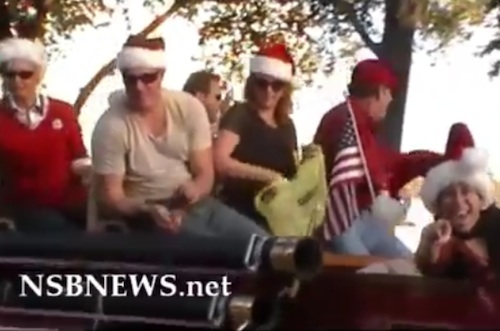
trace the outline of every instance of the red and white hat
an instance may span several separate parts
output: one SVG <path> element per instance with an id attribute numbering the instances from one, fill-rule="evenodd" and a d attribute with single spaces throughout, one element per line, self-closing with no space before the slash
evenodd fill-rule
<path id="1" fill-rule="evenodd" d="M 120 71 L 124 71 L 132 69 L 164 69 L 166 65 L 165 52 L 165 43 L 163 38 L 147 38 L 135 35 L 136 36 L 130 36 L 117 56 L 117 66 Z"/>
<path id="2" fill-rule="evenodd" d="M 47 62 L 47 58 L 44 47 L 40 42 L 24 38 L 13 37 L 4 40 L 0 42 L 0 64 L 8 63 L 13 60 L 24 60 L 30 62 L 39 66 L 45 66 Z"/>
<path id="3" fill-rule="evenodd" d="M 494 199 L 494 185 L 491 177 L 488 171 L 488 155 L 486 151 L 474 147 L 474 141 L 468 127 L 462 123 L 457 123 L 451 127 L 445 154 L 448 160 L 431 169 L 427 174 L 421 189 L 420 195 L 423 202 L 426 207 L 430 212 L 435 213 L 437 200 L 440 193 L 450 185 L 456 183 L 466 183 L 475 188 L 484 200 L 484 207 L 487 207 L 493 203 Z"/>
<path id="4" fill-rule="evenodd" d="M 281 43 L 277 43 L 273 44 L 269 44 L 262 47 L 255 57 L 250 60 L 250 73 L 258 73 L 268 75 L 280 80 L 287 82 L 292 82 L 295 71 L 295 67 L 293 59 L 285 45 Z"/>

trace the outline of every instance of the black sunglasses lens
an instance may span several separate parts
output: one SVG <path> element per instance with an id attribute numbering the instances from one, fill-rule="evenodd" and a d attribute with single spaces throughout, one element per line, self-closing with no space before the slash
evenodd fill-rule
<path id="1" fill-rule="evenodd" d="M 31 71 L 7 71 L 9 72 L 5 72 L 4 75 L 5 77 L 13 79 L 13 78 L 18 77 L 22 79 L 28 79 L 32 77 L 34 73 Z"/>
<path id="2" fill-rule="evenodd" d="M 256 85 L 261 88 L 264 89 L 268 89 L 266 88 L 271 87 L 272 90 L 276 92 L 281 90 L 284 86 L 284 83 L 279 81 L 268 81 L 264 79 L 260 79 L 256 80 Z"/>
<path id="3" fill-rule="evenodd" d="M 149 84 L 155 81 L 158 77 L 158 73 L 146 73 L 148 74 L 136 75 L 123 75 L 123 79 L 126 85 L 127 84 L 134 85 L 138 82 L 143 82 L 141 83 Z"/>

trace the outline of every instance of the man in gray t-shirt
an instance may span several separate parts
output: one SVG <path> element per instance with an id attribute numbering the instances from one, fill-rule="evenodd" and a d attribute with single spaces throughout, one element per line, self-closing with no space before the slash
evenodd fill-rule
<path id="1" fill-rule="evenodd" d="M 214 174 L 212 155 L 212 139 L 207 114 L 202 104 L 194 97 L 184 92 L 167 91 L 161 88 L 164 71 L 164 44 L 162 39 L 144 39 L 140 37 L 130 37 L 116 60 L 123 77 L 125 91 L 115 92 L 110 98 L 110 107 L 99 119 L 92 137 L 92 153 L 99 207 L 105 213 L 120 217 L 136 230 L 163 229 L 168 232 L 183 232 L 214 236 L 224 236 L 248 240 L 252 234 L 267 235 L 253 221 L 241 215 L 209 196 L 213 186 Z"/>

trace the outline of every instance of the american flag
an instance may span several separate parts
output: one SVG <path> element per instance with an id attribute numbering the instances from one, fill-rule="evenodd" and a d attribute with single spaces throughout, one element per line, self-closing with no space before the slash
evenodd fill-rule
<path id="1" fill-rule="evenodd" d="M 356 191 L 356 186 L 360 181 L 364 180 L 365 173 L 362 156 L 360 152 L 360 146 L 355 131 L 352 111 L 349 108 L 349 113 L 347 121 L 342 130 L 339 141 L 337 151 L 330 174 L 329 187 L 329 192 L 326 209 L 327 211 L 327 217 L 324 228 L 324 233 L 325 239 L 330 239 L 346 231 L 358 217 L 360 213 L 358 207 Z"/>

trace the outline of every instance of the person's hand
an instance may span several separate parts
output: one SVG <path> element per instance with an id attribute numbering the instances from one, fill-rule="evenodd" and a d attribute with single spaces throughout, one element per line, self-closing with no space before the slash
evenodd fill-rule
<path id="1" fill-rule="evenodd" d="M 283 180 L 286 178 L 279 173 L 275 171 L 269 170 L 266 177 L 268 177 L 267 178 L 266 182 L 271 183 Z"/>
<path id="2" fill-rule="evenodd" d="M 165 207 L 161 205 L 156 204 L 148 206 L 148 211 L 155 223 L 161 228 L 173 233 L 178 232 L 182 223 L 182 213 L 175 211 L 170 211 Z"/>
<path id="3" fill-rule="evenodd" d="M 81 163 L 75 163 L 72 165 L 72 169 L 73 173 L 80 177 L 83 184 L 85 185 L 89 185 L 91 180 L 92 172 L 92 165 L 89 163 L 79 162 Z"/>
<path id="4" fill-rule="evenodd" d="M 186 200 L 189 204 L 193 204 L 199 201 L 203 196 L 202 192 L 201 191 L 197 185 L 192 181 L 187 181 L 179 187 L 176 193 L 177 194 L 185 198 Z"/>
<path id="5" fill-rule="evenodd" d="M 437 244 L 441 245 L 447 243 L 451 239 L 452 233 L 452 229 L 451 225 L 449 221 L 443 220 L 439 220 L 427 226 L 424 230 L 424 239 L 431 244 Z"/>
<path id="6" fill-rule="evenodd" d="M 451 225 L 449 221 L 443 220 L 439 220 L 425 227 L 422 234 L 422 244 L 426 247 L 425 251 L 429 254 L 429 262 L 436 263 L 438 260 L 441 252 L 441 248 L 447 243 L 448 243 L 452 236 L 452 229 Z"/>

